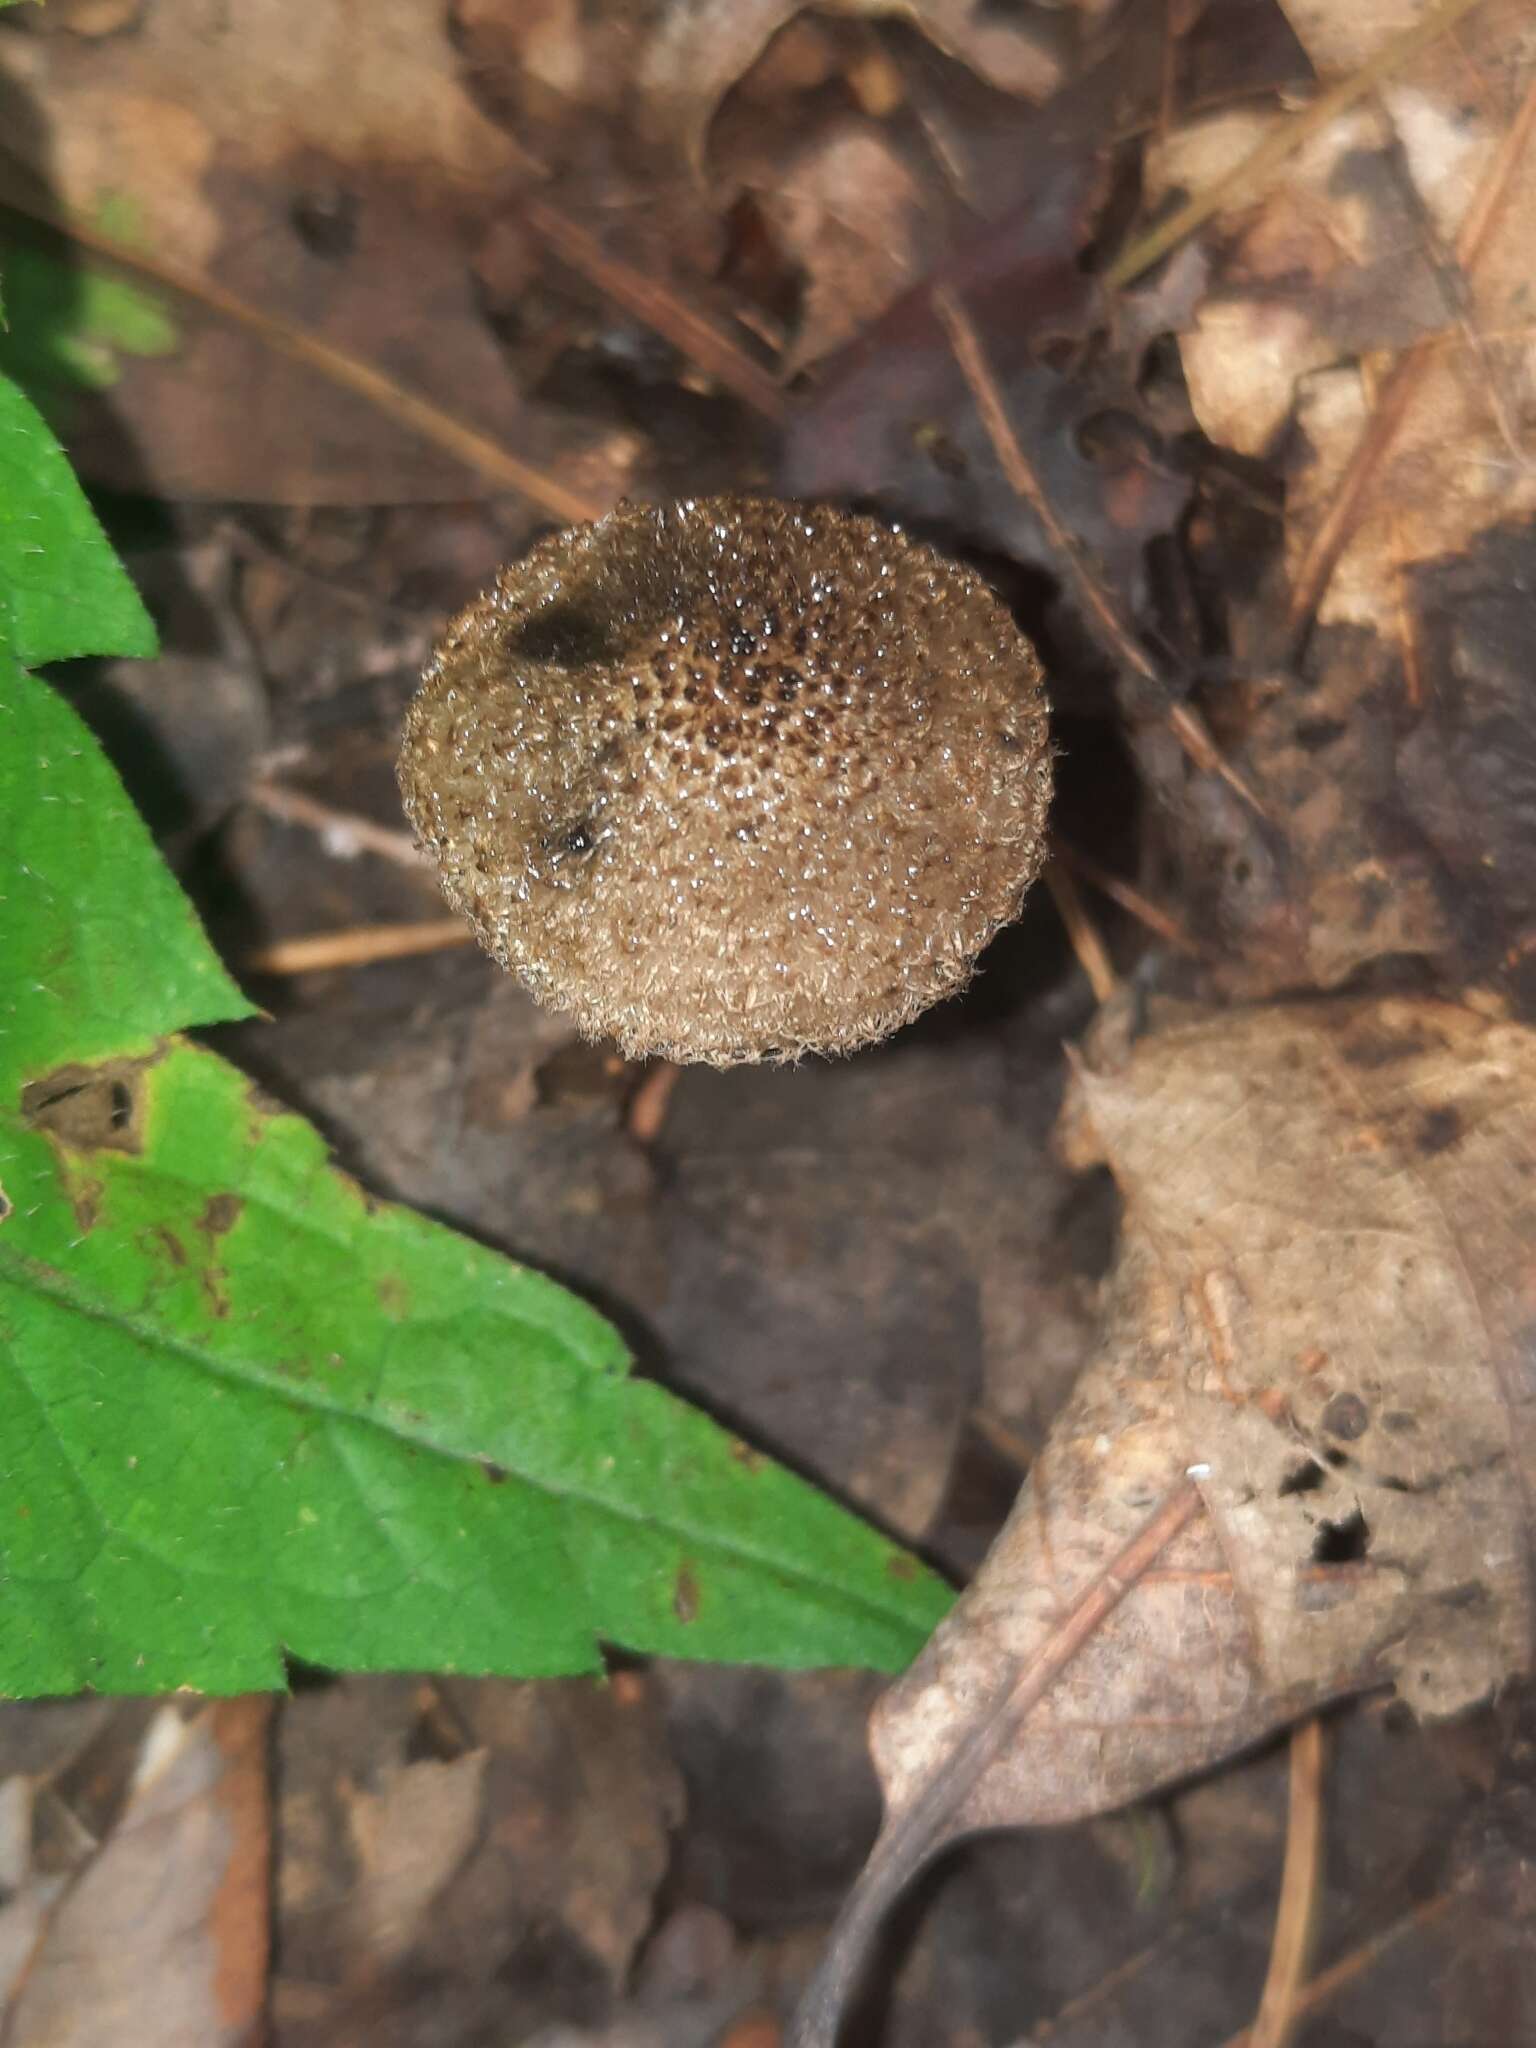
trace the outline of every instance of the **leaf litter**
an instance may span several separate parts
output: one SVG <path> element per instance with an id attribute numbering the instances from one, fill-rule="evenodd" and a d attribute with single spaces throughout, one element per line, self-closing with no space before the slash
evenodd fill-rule
<path id="1" fill-rule="evenodd" d="M 599 36 L 572 6 L 454 8 L 468 70 L 428 100 L 467 88 L 560 219 L 544 233 L 493 220 L 471 176 L 450 243 L 496 279 L 500 349 L 523 388 L 492 427 L 541 459 L 584 433 L 647 491 L 776 479 L 873 503 L 984 553 L 1051 656 L 1068 750 L 1102 773 L 1123 737 L 1143 799 L 1117 838 L 1090 797 L 1069 833 L 1200 941 L 1187 968 L 1094 902 L 1129 988 L 1074 1058 L 1059 1161 L 1044 1157 L 1040 1104 L 1017 1116 L 1016 1073 L 1083 1025 L 1039 915 L 1021 937 L 1050 968 L 993 966 L 966 1029 L 763 1103 L 684 1078 L 647 1159 L 624 1153 L 624 1077 L 583 1069 L 459 963 L 423 979 L 406 963 L 271 991 L 285 1086 L 318 1095 L 373 1174 L 636 1304 L 663 1362 L 705 1390 L 720 1371 L 732 1415 L 940 1548 L 1025 1465 L 1022 1500 L 957 1611 L 875 1715 L 875 1746 L 899 1875 L 969 1828 L 1075 1818 L 1168 1797 L 1215 1860 L 1263 1808 L 1269 1761 L 1230 1771 L 1226 1819 L 1200 1833 L 1201 1796 L 1162 1790 L 1349 1692 L 1394 1686 L 1429 1716 L 1467 1708 L 1527 1665 L 1528 1008 L 1530 529 L 1520 339 L 1530 53 L 1517 12 L 1489 0 L 1224 208 L 1213 196 L 1290 121 L 1308 64 L 1330 81 L 1372 61 L 1404 24 L 1396 9 L 1293 6 L 1115 24 L 1100 77 L 1050 20 L 1056 74 L 1031 95 L 955 39 L 940 8 L 903 23 L 766 8 L 730 36 L 688 43 L 708 8 L 629 10 Z M 236 570 L 297 779 L 337 816 L 370 808 L 410 665 L 385 649 L 366 688 L 332 595 L 344 584 L 399 595 L 423 635 L 514 546 L 526 508 L 505 501 L 433 553 L 407 506 L 369 523 L 243 519 Z M 762 1930 L 776 1884 L 825 1903 L 851 1871 L 872 1808 L 852 1722 L 864 1690 L 660 1674 L 691 1808 L 676 1840 L 691 1892 Z M 1489 1812 L 1447 1829 L 1455 1796 L 1371 1863 L 1384 1813 L 1355 1816 L 1365 1850 L 1317 1996 L 1374 2031 L 1403 1972 L 1403 2026 L 1440 2010 L 1447 2040 L 1477 2039 L 1475 1896 L 1509 1985 L 1529 1951 L 1518 1895 L 1518 1779 L 1497 1792 L 1470 1735 L 1465 1770 Z M 1106 1987 L 1137 1942 L 1130 1890 L 1120 1955 L 1075 1933 L 1052 1980 L 1047 1935 L 1067 1898 L 1033 1894 L 1034 1927 L 974 1905 L 1003 1848 L 982 1842 L 926 1881 L 946 1943 L 888 1989 L 893 2038 L 1016 2040 L 1017 2002 L 985 2009 L 985 1980 L 1033 1933 L 1032 1968 L 1058 1989 L 1033 2038 L 1098 2039 L 1069 2009 L 1098 1971 L 1101 2017 L 1150 2042 L 1158 2022 Z M 430 914 L 413 876 L 325 858 L 305 829 L 235 809 L 220 836 L 270 924 Z M 280 449 L 233 448 L 199 490 L 258 475 L 274 497 L 392 496 L 422 458 L 360 415 L 298 489 Z M 1012 486 L 933 304 L 936 286 L 969 318 L 1044 502 L 1077 544 L 1076 567 Z M 1212 199 L 1197 240 L 1112 304 L 1083 249 L 1169 211 L 1188 192 Z M 808 1756 L 824 1733 L 816 1784 L 836 1854 L 796 1808 L 802 1846 L 725 1821 L 741 1791 Z M 768 1970 L 717 1954 L 653 2027 L 790 1999 L 798 1970 L 781 1947 Z M 1198 1951 L 1213 2041 L 1244 2018 L 1242 1978 L 1198 1906 L 1183 1950 L 1173 1901 L 1150 1950 L 1173 1970 Z M 599 1995 L 562 1948 L 544 1997 L 583 2038 L 626 2040 L 622 1943 Z M 1101 1317 L 1084 1309 L 1093 1274 L 1051 1270 L 1077 1191 L 1115 1183 Z M 902 1285 L 832 1233 L 883 1174 Z M 936 1236 L 898 1184 L 947 1116 L 954 1131 Z M 1046 1443 L 1026 1347 L 1047 1331 L 1078 1378 Z M 731 411 L 741 393 L 786 379 L 782 441 Z M 772 1337 L 784 1316 L 815 1379 L 796 1396 Z M 168 437 L 166 484 L 191 489 L 197 445 Z M 1329 1777 L 1333 1804 L 1371 1770 L 1346 1743 Z M 132 413 L 158 370 L 129 362 L 113 402 Z M 352 694 L 307 696 L 316 645 Z M 252 179 L 251 144 L 217 129 L 225 168 Z M 1372 1928 L 1424 1963 L 1372 1968 Z M 1522 1739 L 1513 1709 L 1485 1739 L 1507 1765 Z M 978 1727 L 994 1737 L 967 1787 L 955 1768 Z M 469 1754 L 434 1712 L 411 1739 Z M 69 116 L 68 41 L 56 36 L 57 119 Z M 1068 1837 L 1040 1836 L 1019 1852 L 1054 1870 Z M 153 464 L 167 400 L 136 415 Z M 284 173 L 259 192 L 269 222 L 293 196 Z M 468 1172 L 444 1159 L 433 1117 L 455 1129 Z M 1036 1685 L 1016 1726 L 984 1709 Z M 1391 1891 L 1387 1863 L 1420 1873 L 1418 1898 Z M 921 1378 L 925 1342 L 962 1384 Z M 217 375 L 201 418 L 227 437 Z M 210 183 L 220 233 L 242 213 Z M 827 1183 L 797 1219 L 797 1176 Z M 450 295 L 456 348 L 476 317 Z M 1260 1951 L 1269 1902 L 1247 1897 Z M 313 1984 L 293 1999 L 325 2031 Z M 923 1339 L 896 1366 L 899 1323 Z"/>

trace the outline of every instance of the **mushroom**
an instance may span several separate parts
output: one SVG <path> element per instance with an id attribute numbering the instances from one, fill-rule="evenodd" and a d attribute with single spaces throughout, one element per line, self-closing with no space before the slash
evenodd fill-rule
<path id="1" fill-rule="evenodd" d="M 627 1055 L 730 1063 L 846 1051 L 889 1033 L 965 983 L 979 950 L 1014 911 L 1041 864 L 1052 767 L 1039 661 L 1003 606 L 977 575 L 894 529 L 842 511 L 723 496 L 619 509 L 545 539 L 451 624 L 409 711 L 398 771 L 406 812 L 439 866 L 444 890 L 492 955 L 589 1036 L 612 1035 Z"/>

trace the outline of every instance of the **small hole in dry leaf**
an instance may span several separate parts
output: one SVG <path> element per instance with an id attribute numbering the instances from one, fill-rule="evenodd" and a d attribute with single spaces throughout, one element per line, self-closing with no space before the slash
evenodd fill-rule
<path id="1" fill-rule="evenodd" d="M 355 194 L 334 183 L 302 191 L 293 200 L 290 211 L 291 225 L 300 242 L 310 254 L 330 262 L 342 260 L 354 253 L 358 235 L 360 204 Z"/>
<path id="2" fill-rule="evenodd" d="M 1322 1466 L 1313 1458 L 1305 1458 L 1283 1477 L 1278 1488 L 1280 1498 L 1315 1490 L 1324 1483 L 1326 1475 Z"/>
<path id="3" fill-rule="evenodd" d="M 1369 1529 L 1362 1512 L 1357 1508 L 1344 1518 L 1320 1523 L 1314 1539 L 1313 1556 L 1315 1562 L 1325 1566 L 1361 1561 L 1368 1552 L 1370 1538 Z"/>

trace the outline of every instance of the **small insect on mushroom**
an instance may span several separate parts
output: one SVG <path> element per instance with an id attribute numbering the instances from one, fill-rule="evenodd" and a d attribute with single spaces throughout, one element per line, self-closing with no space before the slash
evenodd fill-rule
<path id="1" fill-rule="evenodd" d="M 876 521 L 817 508 L 732 497 L 630 506 L 542 541 L 450 626 L 409 711 L 398 773 L 407 814 L 439 865 L 444 890 L 495 958 L 590 1036 L 612 1035 L 627 1055 L 729 1063 L 845 1050 L 886 1035 L 962 985 L 986 940 L 1012 915 L 1041 864 L 1052 764 L 1039 662 L 1004 608 L 977 575 Z"/>

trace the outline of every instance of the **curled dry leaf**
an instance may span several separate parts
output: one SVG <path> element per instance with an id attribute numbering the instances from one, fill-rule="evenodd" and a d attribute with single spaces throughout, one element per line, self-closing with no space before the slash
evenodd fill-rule
<path id="1" fill-rule="evenodd" d="M 695 170 L 702 171 L 708 127 L 726 92 L 746 74 L 778 32 L 805 10 L 805 0 L 679 0 L 665 10 L 642 61 L 640 76 L 643 119 L 651 135 L 680 147 Z M 818 12 L 854 17 L 907 19 L 930 41 L 998 88 L 1034 101 L 1046 100 L 1062 82 L 1065 65 L 1055 28 L 1043 11 L 1010 12 L 1005 20 L 982 0 L 822 0 Z"/>
<path id="2" fill-rule="evenodd" d="M 804 271 L 804 310 L 780 368 L 786 379 L 842 344 L 882 313 L 915 276 L 918 266 L 922 191 L 897 142 L 879 124 L 862 117 L 848 117 L 812 137 L 785 163 L 764 166 L 756 189 L 760 210 L 786 255 Z"/>
<path id="3" fill-rule="evenodd" d="M 1530 1662 L 1530 1483 L 1536 1460 L 1530 1245 L 1536 1238 L 1536 1033 L 1456 1005 L 1389 999 L 1186 1015 L 1122 1050 L 1078 1063 L 1063 1130 L 1075 1159 L 1107 1161 L 1126 1201 L 1101 1357 L 1082 1377 L 981 1572 L 913 1667 L 876 1709 L 872 1741 L 887 1800 L 887 1825 L 833 1944 L 798 2040 L 830 2043 L 855 1952 L 896 1887 L 949 1838 L 978 1826 L 1066 1821 L 1118 1805 L 1219 1760 L 1310 1707 L 1370 1684 L 1392 1682 L 1419 1712 L 1446 1714 L 1476 1701 Z"/>
<path id="4" fill-rule="evenodd" d="M 1434 956 L 1456 980 L 1483 974 L 1536 916 L 1525 837 L 1530 833 L 1529 688 L 1536 620 L 1529 593 L 1536 529 L 1536 451 L 1529 342 L 1531 250 L 1536 239 L 1536 36 L 1522 0 L 1487 0 L 1380 89 L 1315 134 L 1256 205 L 1244 189 L 1212 225 L 1213 279 L 1180 339 L 1191 399 L 1202 429 L 1219 445 L 1286 465 L 1281 588 L 1235 610 L 1230 639 L 1243 684 L 1220 710 L 1223 744 L 1280 829 L 1279 844 L 1256 843 L 1251 822 L 1233 817 L 1231 837 L 1187 816 L 1213 915 L 1234 941 L 1227 988 L 1252 998 L 1301 984 L 1336 987 L 1367 961 L 1404 952 Z M 1149 153 L 1148 196 L 1215 191 L 1290 115 L 1240 108 L 1192 120 Z M 1344 76 L 1390 41 L 1414 9 L 1285 0 L 1287 14 L 1322 78 Z"/>

